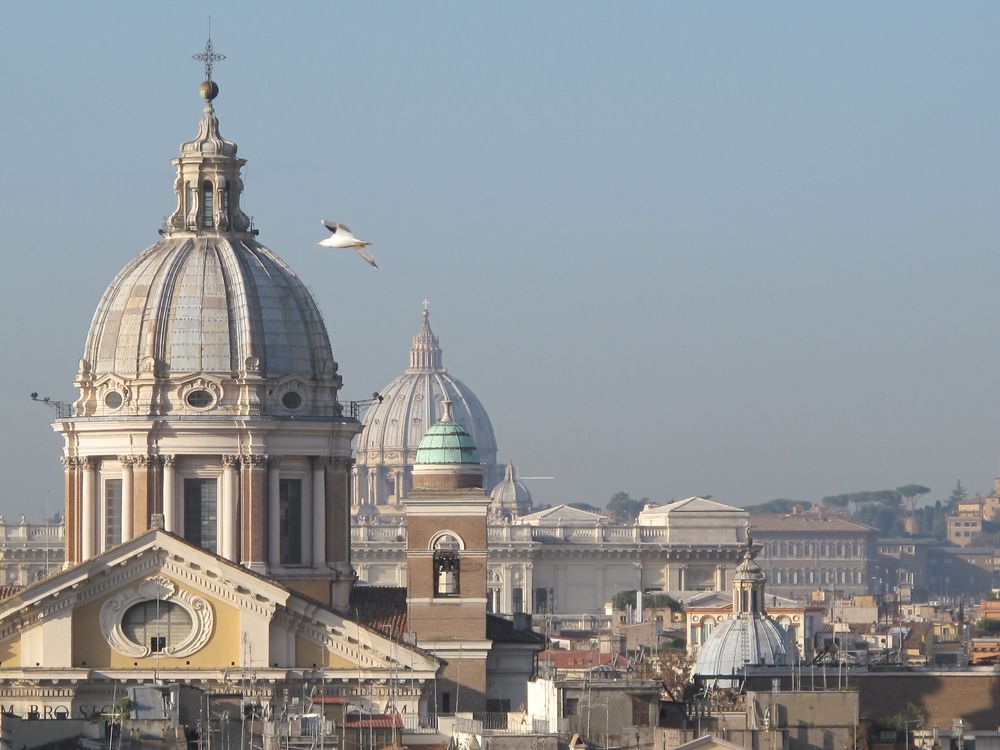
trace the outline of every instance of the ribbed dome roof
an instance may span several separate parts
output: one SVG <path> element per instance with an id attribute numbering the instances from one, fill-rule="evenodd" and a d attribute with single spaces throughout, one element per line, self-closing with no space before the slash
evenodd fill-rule
<path id="1" fill-rule="evenodd" d="M 508 463 L 505 468 L 505 475 L 503 480 L 494 487 L 490 494 L 491 500 L 491 511 L 507 514 L 524 514 L 530 511 L 533 503 L 531 493 L 523 483 L 517 479 L 515 468 L 512 463 Z"/>
<path id="2" fill-rule="evenodd" d="M 694 674 L 704 679 L 740 676 L 744 666 L 789 666 L 795 664 L 797 656 L 796 648 L 783 628 L 767 615 L 728 617 L 718 625 L 700 649 L 694 669 Z"/>
<path id="3" fill-rule="evenodd" d="M 358 463 L 370 465 L 381 463 L 384 456 L 397 455 L 404 464 L 410 462 L 426 430 L 439 419 L 444 401 L 451 401 L 454 419 L 467 429 L 484 463 L 494 465 L 497 448 L 493 428 L 486 410 L 471 389 L 449 373 L 442 365 L 442 354 L 437 338 L 430 329 L 428 313 L 425 309 L 420 331 L 413 341 L 408 369 L 379 392 L 384 399 L 370 408 L 363 417 L 364 429 L 358 439 L 357 448 Z"/>
<path id="4" fill-rule="evenodd" d="M 86 342 L 84 356 L 95 376 L 110 373 L 133 378 L 143 367 L 144 360 L 151 357 L 158 374 L 164 378 L 174 373 L 200 372 L 226 374 L 258 369 L 265 378 L 293 374 L 309 378 L 331 377 L 336 369 L 326 329 L 314 300 L 299 278 L 276 254 L 251 238 L 201 237 L 169 237 L 152 246 L 128 263 L 107 289 L 95 313 Z"/>
<path id="5" fill-rule="evenodd" d="M 450 402 L 444 402 L 444 413 L 441 420 L 430 427 L 423 436 L 419 444 L 414 465 L 419 466 L 446 464 L 469 464 L 479 466 L 479 456 L 474 440 L 461 424 L 453 420 L 450 410 Z"/>

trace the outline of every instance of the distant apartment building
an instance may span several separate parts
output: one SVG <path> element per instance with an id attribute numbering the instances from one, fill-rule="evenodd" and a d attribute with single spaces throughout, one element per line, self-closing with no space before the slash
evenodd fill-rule
<path id="1" fill-rule="evenodd" d="M 61 520 L 30 522 L 22 515 L 18 521 L 6 520 L 4 516 L 0 516 L 0 586 L 26 586 L 62 569 L 64 562 L 64 526 Z"/>
<path id="2" fill-rule="evenodd" d="M 822 512 L 802 512 L 787 514 L 761 514 L 752 516 L 754 537 L 762 545 L 757 560 L 766 574 L 769 593 L 801 601 L 808 601 L 815 590 L 829 591 L 834 600 L 868 593 L 874 572 L 876 529 L 841 515 Z"/>

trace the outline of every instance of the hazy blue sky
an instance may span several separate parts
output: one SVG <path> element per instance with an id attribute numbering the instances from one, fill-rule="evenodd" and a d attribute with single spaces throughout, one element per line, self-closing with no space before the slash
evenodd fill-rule
<path id="1" fill-rule="evenodd" d="M 743 504 L 923 482 L 944 497 L 959 477 L 972 490 L 989 491 L 1000 454 L 1000 209 L 1000 3 L 930 3 L 436 3 L 21 3 L 6 4 L 0 29 L 1 142 L 0 199 L 5 268 L 0 278 L 4 363 L 0 512 L 36 514 L 61 507 L 60 444 L 48 425 L 53 414 L 27 400 L 31 390 L 72 401 L 72 380 L 91 315 L 107 283 L 130 258 L 157 239 L 156 230 L 173 207 L 171 158 L 196 129 L 202 71 L 190 56 L 204 44 L 210 13 L 216 47 L 228 57 L 216 70 L 222 131 L 247 159 L 245 206 L 267 244 L 280 252 L 312 289 L 325 316 L 349 399 L 366 397 L 400 372 L 426 296 L 449 369 L 473 388 L 491 413 L 501 453 L 528 474 L 558 477 L 533 486 L 537 501 L 603 501 L 618 489 L 660 500 L 700 493 Z M 382 270 L 316 248 L 324 215 L 344 221 L 373 241 Z"/>

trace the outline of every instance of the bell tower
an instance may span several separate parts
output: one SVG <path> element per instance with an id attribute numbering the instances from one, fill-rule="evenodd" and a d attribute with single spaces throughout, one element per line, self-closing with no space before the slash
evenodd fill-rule
<path id="1" fill-rule="evenodd" d="M 474 441 L 462 425 L 453 420 L 450 401 L 443 401 L 441 418 L 427 430 L 418 447 L 413 472 L 413 491 L 405 500 L 408 523 L 407 560 L 408 584 L 407 603 L 409 628 L 417 634 L 417 645 L 447 662 L 442 677 L 437 681 L 436 708 L 439 713 L 486 710 L 486 659 L 492 644 L 486 633 L 487 512 L 490 500 L 482 488 L 482 471 Z"/>

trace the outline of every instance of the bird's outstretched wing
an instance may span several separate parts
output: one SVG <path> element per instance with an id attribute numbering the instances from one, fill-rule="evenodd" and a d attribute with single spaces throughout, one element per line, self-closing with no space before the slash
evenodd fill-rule
<path id="1" fill-rule="evenodd" d="M 359 246 L 354 248 L 357 254 L 364 260 L 372 266 L 377 269 L 378 266 L 374 258 L 371 253 L 364 248 Z"/>
<path id="2" fill-rule="evenodd" d="M 323 219 L 322 223 L 330 232 L 335 233 L 339 230 L 346 230 L 349 232 L 350 230 L 344 225 L 334 221 Z"/>

